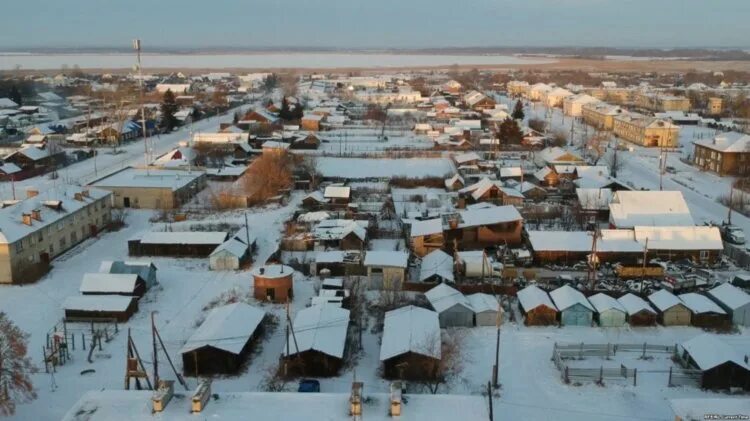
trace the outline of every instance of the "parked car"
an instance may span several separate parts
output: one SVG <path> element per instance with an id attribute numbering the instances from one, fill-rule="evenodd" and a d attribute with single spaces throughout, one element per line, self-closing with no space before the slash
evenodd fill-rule
<path id="1" fill-rule="evenodd" d="M 303 393 L 320 393 L 320 384 L 318 380 L 312 379 L 303 379 L 299 381 L 298 392 Z"/>
<path id="2" fill-rule="evenodd" d="M 734 225 L 722 225 L 721 230 L 721 235 L 724 240 L 730 243 L 738 245 L 742 245 L 746 243 L 745 233 L 741 228 Z"/>

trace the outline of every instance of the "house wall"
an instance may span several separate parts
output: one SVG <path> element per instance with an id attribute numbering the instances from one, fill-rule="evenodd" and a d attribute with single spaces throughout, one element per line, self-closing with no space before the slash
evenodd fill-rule
<path id="1" fill-rule="evenodd" d="M 657 319 L 657 315 L 646 311 L 643 311 L 627 316 L 628 323 L 632 326 L 651 326 L 656 324 Z"/>
<path id="2" fill-rule="evenodd" d="M 418 381 L 428 379 L 428 373 L 433 373 L 436 366 L 440 363 L 439 360 L 429 357 L 409 352 L 383 361 L 383 377 L 387 379 L 399 379 L 409 381 Z"/>
<path id="3" fill-rule="evenodd" d="M 189 184 L 179 189 L 174 191 L 170 188 L 113 187 L 99 186 L 99 188 L 113 192 L 114 196 L 114 206 L 120 208 L 125 208 L 125 198 L 129 198 L 129 207 L 135 208 L 156 209 L 173 209 L 179 207 L 188 201 L 205 187 L 206 180 L 205 176 L 201 176 Z"/>
<path id="4" fill-rule="evenodd" d="M 266 278 L 255 275 L 254 278 L 254 297 L 260 301 L 268 301 L 268 289 L 273 289 L 273 302 L 282 303 L 293 298 L 293 277 L 292 274 L 281 278 Z"/>
<path id="5" fill-rule="evenodd" d="M 615 310 L 607 310 L 598 314 L 598 322 L 601 327 L 618 327 L 623 326 L 626 322 L 626 313 L 621 311 Z"/>
<path id="6" fill-rule="evenodd" d="M 690 310 L 686 307 L 682 305 L 677 305 L 661 313 L 659 318 L 661 323 L 665 326 L 686 326 L 690 325 L 691 321 L 691 314 Z"/>
<path id="7" fill-rule="evenodd" d="M 608 130 L 612 130 L 614 123 L 614 115 L 611 115 L 596 111 L 596 110 L 588 108 L 584 106 L 582 109 L 582 115 L 585 122 L 589 125 L 599 129 Z"/>
<path id="8" fill-rule="evenodd" d="M 628 120 L 615 118 L 612 130 L 615 135 L 627 141 L 646 147 L 677 147 L 679 139 L 679 128 L 659 127 L 647 127 L 642 124 L 644 120 Z"/>
<path id="9" fill-rule="evenodd" d="M 731 326 L 731 319 L 728 314 L 708 313 L 703 313 L 699 314 L 691 314 L 691 324 L 694 326 L 704 328 L 711 328 L 720 329 L 727 328 Z"/>
<path id="10" fill-rule="evenodd" d="M 476 313 L 474 318 L 475 326 L 495 326 L 497 322 L 497 311 L 486 311 L 484 312 Z M 502 317 L 499 323 L 503 323 Z"/>
<path id="11" fill-rule="evenodd" d="M 20 283 L 33 282 L 46 272 L 47 265 L 50 260 L 101 231 L 111 222 L 111 195 L 107 196 L 91 202 L 54 223 L 43 227 L 28 235 L 10 244 L 0 244 L 0 283 Z M 32 226 L 38 221 L 32 220 Z"/>
<path id="12" fill-rule="evenodd" d="M 404 268 L 388 267 L 367 267 L 368 284 L 370 289 L 401 289 L 403 284 L 406 280 L 406 272 Z"/>
<path id="13" fill-rule="evenodd" d="M 718 151 L 699 145 L 695 145 L 693 159 L 693 164 L 704 170 L 714 172 L 722 176 L 729 175 L 746 175 L 750 174 L 750 151 L 741 153 L 726 153 Z"/>
<path id="14" fill-rule="evenodd" d="M 564 326 L 591 326 L 593 317 L 593 313 L 582 305 L 576 303 L 576 305 L 561 312 L 561 324 Z"/>
<path id="15" fill-rule="evenodd" d="M 472 310 L 459 305 L 454 305 L 454 306 L 438 314 L 439 316 L 440 328 L 455 327 L 472 327 L 474 324 L 474 314 Z"/>
<path id="16" fill-rule="evenodd" d="M 525 324 L 528 326 L 544 326 L 553 325 L 557 324 L 557 311 L 551 308 L 544 306 L 540 306 L 525 312 Z"/>
<path id="17" fill-rule="evenodd" d="M 417 256 L 422 257 L 435 250 L 441 249 L 445 246 L 443 233 L 414 237 L 411 238 L 411 249 Z"/>
<path id="18" fill-rule="evenodd" d="M 313 350 L 309 350 L 298 354 L 293 354 L 282 357 L 282 364 L 287 364 L 290 375 L 320 377 L 332 377 L 337 375 L 342 365 L 342 360 L 338 358 Z"/>
<path id="19" fill-rule="evenodd" d="M 187 376 L 201 376 L 221 374 L 232 374 L 236 373 L 246 356 L 245 350 L 249 347 L 247 343 L 240 354 L 233 354 L 226 351 L 208 346 L 204 347 L 188 352 L 182 354 L 183 368 L 183 373 Z"/>
<path id="20" fill-rule="evenodd" d="M 138 309 L 138 300 L 133 298 L 130 305 L 125 311 L 120 312 L 98 311 L 76 310 L 65 310 L 65 317 L 70 318 L 88 320 L 116 319 L 119 322 L 126 322 Z"/>
<path id="21" fill-rule="evenodd" d="M 209 258 L 209 266 L 211 270 L 235 270 L 239 269 L 240 265 L 240 259 L 236 256 L 232 254 L 225 250 L 222 250 L 220 253 L 212 254 Z"/>

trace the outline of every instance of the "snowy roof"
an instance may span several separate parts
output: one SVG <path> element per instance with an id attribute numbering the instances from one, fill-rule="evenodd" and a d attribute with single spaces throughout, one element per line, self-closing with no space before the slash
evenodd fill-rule
<path id="1" fill-rule="evenodd" d="M 547 292 L 534 285 L 531 285 L 517 292 L 517 296 L 520 303 L 525 311 L 529 311 L 540 306 L 545 306 L 556 311 L 557 311 L 557 308 L 550 298 Z"/>
<path id="2" fill-rule="evenodd" d="M 328 201 L 321 191 L 314 191 L 303 198 L 304 199 L 302 200 L 311 199 L 320 203 L 324 203 L 328 202 Z"/>
<path id="3" fill-rule="evenodd" d="M 419 281 L 421 282 L 435 275 L 439 276 L 444 279 L 450 281 L 454 281 L 453 257 L 441 250 L 434 250 L 422 258 L 421 267 L 420 265 Z"/>
<path id="4" fill-rule="evenodd" d="M 88 392 L 81 397 L 64 416 L 63 421 L 151 421 L 155 420 L 172 421 L 193 421 L 197 419 L 224 420 L 236 420 L 247 419 L 251 413 L 252 418 L 267 421 L 302 420 L 351 421 L 353 417 L 349 414 L 350 393 L 247 392 L 235 393 L 220 393 L 206 405 L 200 414 L 191 413 L 189 394 L 186 398 L 175 397 L 162 412 L 154 413 L 150 402 L 154 392 L 146 390 L 99 390 Z M 419 421 L 484 420 L 488 418 L 487 404 L 482 396 L 454 395 L 409 394 L 408 405 L 404 404 L 401 419 Z M 367 382 L 365 386 L 367 403 L 363 405 L 363 417 L 368 421 L 391 421 L 395 418 L 389 414 L 390 394 L 367 392 Z"/>
<path id="5" fill-rule="evenodd" d="M 338 240 L 342 239 L 351 233 L 357 236 L 360 240 L 365 241 L 367 233 L 366 229 L 367 221 L 328 219 L 319 222 L 313 229 L 313 235 L 316 239 L 323 240 Z"/>
<path id="6" fill-rule="evenodd" d="M 670 292 L 666 290 L 662 289 L 649 295 L 648 299 L 659 311 L 663 312 L 675 306 L 680 305 L 685 305 L 679 298 Z"/>
<path id="7" fill-rule="evenodd" d="M 738 152 L 750 153 L 750 135 L 734 132 L 732 132 L 719 134 L 712 139 L 707 139 L 697 140 L 692 143 L 701 146 L 721 152 L 737 153 Z"/>
<path id="8" fill-rule="evenodd" d="M 500 176 L 501 178 L 512 177 L 521 177 L 522 175 L 522 171 L 521 167 L 504 167 L 500 169 Z"/>
<path id="9" fill-rule="evenodd" d="M 741 289 L 727 282 L 708 291 L 708 294 L 732 310 L 735 310 L 750 304 L 750 295 Z"/>
<path id="10" fill-rule="evenodd" d="M 467 298 L 472 308 L 475 313 L 492 312 L 497 312 L 499 307 L 498 299 L 494 296 L 489 294 L 483 293 L 473 293 L 475 294 L 468 295 Z"/>
<path id="11" fill-rule="evenodd" d="M 182 347 L 179 353 L 186 353 L 207 346 L 219 349 L 235 354 L 239 354 L 265 317 L 265 311 L 259 308 L 241 302 L 237 302 L 212 309 L 203 322 Z"/>
<path id="12" fill-rule="evenodd" d="M 330 214 L 325 211 L 316 211 L 314 212 L 310 212 L 304 213 L 298 216 L 297 221 L 300 222 L 317 222 L 328 219 L 330 218 Z"/>
<path id="13" fill-rule="evenodd" d="M 36 146 L 28 146 L 19 150 L 8 155 L 6 158 L 10 157 L 11 155 L 18 154 L 22 155 L 34 161 L 37 161 L 46 158 L 50 156 L 49 151 L 45 149 L 41 149 Z"/>
<path id="14" fill-rule="evenodd" d="M 324 193 L 324 198 L 342 198 L 349 199 L 351 192 L 351 187 L 347 186 L 326 186 Z"/>
<path id="15" fill-rule="evenodd" d="M 79 290 L 82 293 L 106 293 L 115 294 L 124 293 L 126 294 L 133 293 L 136 287 L 138 278 L 138 274 L 123 274 L 101 273 L 86 273 L 83 277 Z"/>
<path id="16" fill-rule="evenodd" d="M 624 308 L 628 315 L 633 315 L 638 313 L 642 311 L 646 311 L 653 314 L 656 314 L 656 312 L 647 301 L 643 300 L 642 298 L 631 293 L 628 293 L 617 300 L 622 306 Z"/>
<path id="17" fill-rule="evenodd" d="M 405 307 L 389 311 L 385 315 L 384 325 L 380 353 L 380 360 L 383 361 L 410 352 L 438 359 L 441 358 L 441 345 L 440 330 L 438 314 L 432 311 L 410 305 Z"/>
<path id="18" fill-rule="evenodd" d="M 186 231 L 182 232 L 159 232 L 153 231 L 144 233 L 137 238 L 143 244 L 204 244 L 208 245 L 213 244 L 220 245 L 227 239 L 228 233 L 224 232 L 216 232 L 200 231 L 190 232 Z"/>
<path id="19" fill-rule="evenodd" d="M 288 149 L 290 145 L 289 143 L 286 143 L 278 141 L 269 140 L 264 142 L 261 146 L 262 148 L 279 149 Z"/>
<path id="20" fill-rule="evenodd" d="M 636 239 L 639 243 L 644 244 L 648 238 L 648 249 L 653 250 L 723 250 L 723 244 L 719 228 L 714 226 L 710 226 L 650 227 L 636 226 L 634 229 Z"/>
<path id="21" fill-rule="evenodd" d="M 346 252 L 338 250 L 333 250 L 331 251 L 320 251 L 316 252 L 315 259 L 315 263 L 339 263 L 343 262 Z"/>
<path id="22" fill-rule="evenodd" d="M 609 206 L 610 210 L 610 219 L 617 228 L 631 228 L 637 226 L 691 226 L 695 225 L 689 209 L 681 191 L 618 191 L 613 194 L 612 201 Z"/>
<path id="23" fill-rule="evenodd" d="M 434 309 L 439 313 L 458 305 L 471 309 L 471 305 L 466 297 L 459 291 L 451 287 L 444 283 L 440 283 L 425 293 L 426 297 Z"/>
<path id="24" fill-rule="evenodd" d="M 739 353 L 725 342 L 712 334 L 704 333 L 680 344 L 683 349 L 688 352 L 690 356 L 701 370 L 706 371 L 727 362 L 732 362 L 746 369 L 750 370 L 750 368 Z"/>
<path id="25" fill-rule="evenodd" d="M 476 200 L 480 199 L 486 192 L 493 188 L 499 189 L 501 185 L 501 182 L 492 180 L 486 177 L 473 184 L 465 187 L 459 190 L 459 193 L 465 194 L 470 193 L 473 199 Z"/>
<path id="26" fill-rule="evenodd" d="M 17 103 L 6 97 L 2 97 L 4 98 L 0 98 L 0 109 L 5 108 L 17 108 L 19 105 Z"/>
<path id="27" fill-rule="evenodd" d="M 585 210 L 608 210 L 612 195 L 612 190 L 608 188 L 576 188 L 576 194 L 581 208 Z"/>
<path id="28" fill-rule="evenodd" d="M 9 162 L 2 162 L 4 163 L 0 163 L 0 172 L 4 173 L 5 174 L 13 174 L 21 171 L 21 168 L 16 165 L 16 164 Z"/>
<path id="29" fill-rule="evenodd" d="M 610 310 L 616 310 L 625 313 L 626 310 L 618 300 L 608 295 L 602 293 L 598 293 L 594 295 L 587 298 L 590 302 L 598 313 Z"/>
<path id="30" fill-rule="evenodd" d="M 592 311 L 595 311 L 591 304 L 581 292 L 568 285 L 565 285 L 550 292 L 550 296 L 559 310 L 563 311 L 577 304 L 579 304 L 587 308 Z"/>
<path id="31" fill-rule="evenodd" d="M 481 159 L 477 153 L 473 152 L 468 152 L 470 153 L 466 153 L 454 156 L 454 161 L 459 165 L 464 164 L 468 162 L 475 161 L 477 161 Z"/>
<path id="32" fill-rule="evenodd" d="M 294 269 L 291 267 L 286 265 L 276 264 L 270 264 L 268 265 L 255 267 L 250 273 L 254 276 L 258 276 L 269 279 L 286 277 L 294 273 Z"/>
<path id="33" fill-rule="evenodd" d="M 546 166 L 544 166 L 533 174 L 534 177 L 538 180 L 544 180 L 545 177 L 550 174 L 554 172 L 553 171 L 550 167 Z"/>
<path id="34" fill-rule="evenodd" d="M 522 220 L 523 218 L 515 207 L 511 205 L 505 206 L 496 206 L 488 208 L 466 210 L 459 212 L 460 220 L 458 227 L 461 228 L 479 226 L 491 225 L 495 224 Z"/>
<path id="35" fill-rule="evenodd" d="M 91 185 L 104 188 L 132 187 L 141 188 L 166 188 L 175 191 L 180 189 L 188 185 L 203 175 L 203 171 L 190 171 L 170 169 L 157 169 L 153 168 L 147 169 L 129 167 L 99 179 L 91 183 Z"/>
<path id="36" fill-rule="evenodd" d="M 298 311 L 293 321 L 293 330 L 296 341 L 290 339 L 289 347 L 290 353 L 294 354 L 311 350 L 317 351 L 333 357 L 342 358 L 344 353 L 350 314 L 349 310 L 333 306 L 313 306 Z"/>
<path id="37" fill-rule="evenodd" d="M 418 220 L 411 222 L 410 229 L 410 233 L 411 237 L 415 237 L 429 235 L 433 234 L 442 233 L 443 230 L 442 221 L 439 217 L 435 219 L 423 220 Z"/>
<path id="38" fill-rule="evenodd" d="M 404 251 L 367 251 L 365 255 L 364 266 L 369 267 L 391 267 L 406 268 L 408 261 L 408 253 Z"/>
<path id="39" fill-rule="evenodd" d="M 643 244 L 637 241 L 632 230 L 603 229 L 600 232 L 600 236 L 596 246 L 597 252 L 611 252 L 634 253 L 641 253 L 644 249 Z"/>
<path id="40" fill-rule="evenodd" d="M 452 177 L 445 180 L 445 184 L 446 188 L 451 188 L 456 182 L 460 182 L 461 185 L 464 185 L 464 179 L 458 174 L 454 174 Z"/>
<path id="41" fill-rule="evenodd" d="M 212 256 L 221 252 L 225 251 L 239 258 L 245 255 L 248 249 L 248 247 L 244 242 L 237 239 L 238 238 L 233 237 L 226 241 L 221 244 L 214 249 L 211 254 Z"/>
<path id="42" fill-rule="evenodd" d="M 537 252 L 544 251 L 561 251 L 584 252 L 589 252 L 592 250 L 593 240 L 591 233 L 584 231 L 528 231 L 528 236 L 531 247 Z"/>
<path id="43" fill-rule="evenodd" d="M 703 295 L 696 293 L 686 293 L 678 296 L 681 301 L 695 314 L 713 313 L 722 314 L 726 314 L 726 312 L 717 304 L 709 298 Z"/>
<path id="44" fill-rule="evenodd" d="M 110 196 L 111 192 L 94 188 L 88 189 L 89 196 L 80 196 L 81 200 L 75 200 L 76 193 L 80 193 L 86 189 L 79 186 L 63 184 L 45 191 L 40 191 L 38 195 L 33 197 L 22 200 L 12 205 L 0 209 L 0 244 L 11 243 L 60 221 L 87 206 L 91 205 L 95 201 Z M 23 223 L 22 214 L 29 214 L 34 210 L 40 210 L 40 220 L 32 219 L 30 226 Z M 58 204 L 60 209 L 56 209 Z"/>
<path id="45" fill-rule="evenodd" d="M 121 312 L 128 309 L 135 297 L 116 295 L 79 295 L 77 296 L 71 296 L 65 299 L 62 306 L 65 310 L 99 311 L 104 312 Z"/>

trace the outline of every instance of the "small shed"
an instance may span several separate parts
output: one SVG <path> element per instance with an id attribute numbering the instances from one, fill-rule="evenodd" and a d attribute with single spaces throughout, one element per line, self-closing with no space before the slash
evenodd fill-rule
<path id="1" fill-rule="evenodd" d="M 181 349 L 184 374 L 190 376 L 199 376 L 236 373 L 248 356 L 252 341 L 257 335 L 261 323 L 265 316 L 265 311 L 247 304 L 239 302 L 212 309 L 198 329 L 193 333 Z"/>
<path id="2" fill-rule="evenodd" d="M 490 277 L 492 274 L 492 269 L 486 254 L 484 250 L 473 250 L 471 251 L 462 251 L 456 252 L 456 265 L 458 270 L 464 277 L 475 278 Z"/>
<path id="3" fill-rule="evenodd" d="M 453 327 L 473 327 L 474 311 L 468 299 L 459 291 L 443 283 L 436 286 L 425 293 L 426 297 L 434 309 L 439 314 L 440 328 Z"/>
<path id="4" fill-rule="evenodd" d="M 556 324 L 558 309 L 550 298 L 547 292 L 534 285 L 530 285 L 516 293 L 521 312 L 526 316 L 524 321 L 527 326 L 543 326 Z"/>
<path id="5" fill-rule="evenodd" d="M 197 231 L 195 232 L 148 232 L 144 233 L 139 237 L 134 238 L 128 241 L 128 248 L 130 256 L 161 256 L 184 257 L 207 257 L 220 245 L 226 241 L 228 237 L 228 233 L 224 232 L 209 232 Z"/>
<path id="6" fill-rule="evenodd" d="M 741 289 L 729 283 L 725 283 L 708 291 L 708 295 L 726 311 L 731 317 L 732 323 L 742 326 L 750 327 L 750 295 Z"/>
<path id="7" fill-rule="evenodd" d="M 599 293 L 587 298 L 596 311 L 596 319 L 600 327 L 620 327 L 625 325 L 627 312 L 625 308 L 619 303 L 617 299 L 602 293 Z"/>
<path id="8" fill-rule="evenodd" d="M 63 307 L 66 319 L 80 321 L 101 321 L 114 319 L 119 322 L 126 322 L 138 309 L 138 301 L 135 297 L 115 295 L 101 296 L 82 295 L 68 297 L 63 303 Z"/>
<path id="9" fill-rule="evenodd" d="M 496 326 L 497 323 L 502 323 L 504 311 L 503 311 L 499 301 L 495 296 L 483 293 L 477 293 L 466 296 L 474 312 L 474 326 Z"/>
<path id="10" fill-rule="evenodd" d="M 618 298 L 618 301 L 626 311 L 627 315 L 627 320 L 630 326 L 652 326 L 656 324 L 657 318 L 657 313 L 649 303 L 640 297 L 630 293 Z"/>
<path id="11" fill-rule="evenodd" d="M 701 371 L 701 387 L 705 389 L 722 390 L 733 388 L 741 388 L 745 390 L 750 390 L 750 367 L 741 354 L 725 342 L 712 334 L 705 333 L 680 344 L 679 350 L 681 359 L 688 367 L 697 369 Z"/>
<path id="12" fill-rule="evenodd" d="M 550 295 L 553 301 L 560 312 L 560 321 L 562 326 L 591 326 L 593 320 L 594 308 L 582 293 L 568 285 L 565 285 L 552 291 Z"/>
<path id="13" fill-rule="evenodd" d="M 254 297 L 260 301 L 266 301 L 282 303 L 293 298 L 293 278 L 294 270 L 292 267 L 284 265 L 266 265 L 255 268 L 251 273 L 254 281 Z"/>
<path id="14" fill-rule="evenodd" d="M 649 302 L 657 309 L 659 322 L 665 326 L 686 326 L 690 325 L 691 316 L 691 312 L 688 308 L 678 297 L 666 290 L 662 289 L 648 296 Z"/>
<path id="15" fill-rule="evenodd" d="M 293 335 L 289 337 L 283 351 L 282 358 L 291 373 L 303 376 L 328 377 L 337 375 L 342 364 L 346 346 L 347 333 L 350 319 L 350 311 L 337 306 L 327 305 L 315 305 L 298 311 L 294 319 L 292 327 Z"/>
<path id="16" fill-rule="evenodd" d="M 415 381 L 422 380 L 440 364 L 441 356 L 441 334 L 438 313 L 411 305 L 386 312 L 384 322 L 380 353 L 380 360 L 383 364 L 384 378 Z"/>
<path id="17" fill-rule="evenodd" d="M 372 289 L 401 289 L 401 285 L 406 281 L 406 270 L 408 262 L 408 254 L 404 251 L 367 251 L 365 255 L 364 264 L 367 270 L 369 287 Z"/>
<path id="18" fill-rule="evenodd" d="M 146 293 L 146 283 L 139 275 L 133 274 L 86 273 L 83 277 L 79 290 L 84 295 L 114 295 L 131 296 L 140 298 Z"/>
<path id="19" fill-rule="evenodd" d="M 431 252 L 422 258 L 419 275 L 419 282 L 429 283 L 438 282 L 454 282 L 454 268 L 453 257 L 443 251 L 438 249 Z"/>
<path id="20" fill-rule="evenodd" d="M 706 328 L 727 328 L 731 326 L 731 320 L 729 315 L 716 303 L 706 296 L 696 293 L 686 293 L 678 296 L 681 301 L 686 305 L 691 312 L 691 324 L 697 327 Z"/>
<path id="21" fill-rule="evenodd" d="M 137 274 L 145 281 L 147 289 L 151 288 L 157 284 L 157 268 L 152 262 L 148 261 L 102 261 L 99 268 L 99 273 L 124 274 Z"/>
<path id="22" fill-rule="evenodd" d="M 209 256 L 209 268 L 212 270 L 238 270 L 241 266 L 249 261 L 249 247 L 245 242 L 233 237 L 218 246 Z"/>

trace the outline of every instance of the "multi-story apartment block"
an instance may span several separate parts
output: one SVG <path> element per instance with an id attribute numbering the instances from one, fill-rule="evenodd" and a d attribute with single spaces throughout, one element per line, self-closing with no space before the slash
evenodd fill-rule
<path id="1" fill-rule="evenodd" d="M 734 132 L 723 133 L 711 139 L 698 140 L 693 142 L 694 146 L 693 163 L 697 166 L 704 170 L 711 171 L 723 176 L 728 175 L 745 176 L 750 175 L 750 135 Z"/>
<path id="2" fill-rule="evenodd" d="M 665 147 L 670 148 L 677 147 L 679 142 L 679 127 L 668 120 L 665 120 L 636 113 L 629 113 L 616 116 L 613 121 L 613 133 L 620 138 L 639 145 L 647 147 Z"/>
<path id="3" fill-rule="evenodd" d="M 585 104 L 581 107 L 582 116 L 585 122 L 589 125 L 601 130 L 612 130 L 614 123 L 614 117 L 626 113 L 621 107 L 601 102 Z"/>

